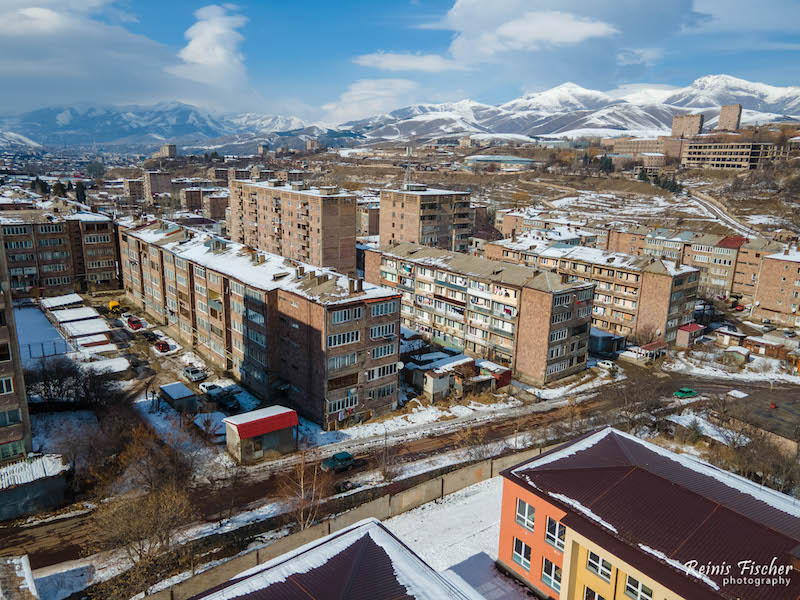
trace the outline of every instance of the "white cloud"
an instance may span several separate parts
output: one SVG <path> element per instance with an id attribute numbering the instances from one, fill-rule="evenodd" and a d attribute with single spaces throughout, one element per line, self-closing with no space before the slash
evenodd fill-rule
<path id="1" fill-rule="evenodd" d="M 323 105 L 323 109 L 326 113 L 326 120 L 332 122 L 343 122 L 360 119 L 369 116 L 381 114 L 412 103 L 419 91 L 419 86 L 416 82 L 407 79 L 387 78 L 385 79 L 365 79 L 354 82 L 341 95 L 336 101 Z"/>
<path id="2" fill-rule="evenodd" d="M 623 48 L 617 54 L 617 63 L 622 66 L 633 65 L 646 65 L 650 66 L 661 60 L 664 55 L 664 48 L 635 48 L 631 49 Z"/>
<path id="3" fill-rule="evenodd" d="M 246 17 L 228 11 L 236 7 L 228 4 L 224 6 L 210 5 L 197 10 L 194 15 L 198 21 L 186 31 L 185 36 L 188 41 L 187 45 L 177 54 L 183 63 L 166 68 L 167 72 L 198 82 L 210 84 L 217 82 L 227 85 L 243 85 L 247 76 L 243 53 L 239 50 L 244 38 L 239 31 L 248 21 Z"/>
<path id="4" fill-rule="evenodd" d="M 464 66 L 453 61 L 436 54 L 418 54 L 383 52 L 378 52 L 359 56 L 353 59 L 356 64 L 388 71 L 418 71 L 435 73 L 452 70 L 466 70 Z"/>

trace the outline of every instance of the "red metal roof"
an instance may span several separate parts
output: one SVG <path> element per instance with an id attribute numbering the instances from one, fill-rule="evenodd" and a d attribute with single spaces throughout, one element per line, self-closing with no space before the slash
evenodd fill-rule
<path id="1" fill-rule="evenodd" d="M 640 347 L 642 351 L 654 351 L 669 347 L 667 343 L 663 341 L 655 341 L 644 345 Z"/>
<path id="2" fill-rule="evenodd" d="M 718 242 L 717 245 L 718 247 L 729 248 L 739 248 L 747 242 L 748 238 L 740 236 L 727 236 Z"/>
<path id="3" fill-rule="evenodd" d="M 296 411 L 279 407 L 271 407 L 223 419 L 223 422 L 228 423 L 236 429 L 240 438 L 247 439 L 298 425 L 299 421 Z"/>
<path id="4" fill-rule="evenodd" d="M 696 323 L 690 323 L 692 324 L 687 324 L 680 327 L 678 329 L 682 331 L 693 332 L 704 329 L 704 326 L 701 325 Z"/>

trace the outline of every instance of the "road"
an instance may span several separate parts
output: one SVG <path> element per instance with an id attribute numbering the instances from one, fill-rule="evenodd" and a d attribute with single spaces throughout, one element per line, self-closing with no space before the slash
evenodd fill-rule
<path id="1" fill-rule="evenodd" d="M 739 234 L 746 237 L 760 237 L 761 235 L 758 231 L 739 221 L 710 202 L 694 194 L 689 193 L 691 198 L 720 221 Z"/>
<path id="2" fill-rule="evenodd" d="M 90 526 L 91 513 L 27 527 L 0 527 L 0 555 L 29 554 L 32 567 L 37 569 L 85 556 L 85 548 L 95 546 L 97 532 Z M 738 382 L 694 377 L 671 373 L 662 373 L 626 365 L 625 372 L 628 378 L 618 383 L 592 390 L 580 405 L 581 410 L 610 413 L 616 386 L 634 386 L 646 391 L 654 389 L 652 381 L 659 381 L 659 395 L 667 396 L 678 387 L 690 387 L 701 394 L 723 394 L 735 388 L 750 394 L 769 394 L 770 399 L 778 402 L 796 398 L 797 386 L 790 384 L 775 384 L 771 390 L 768 382 Z M 253 468 L 237 487 L 233 496 L 229 486 L 203 485 L 195 488 L 196 507 L 201 521 L 216 522 L 232 505 L 234 514 L 265 504 L 277 492 L 276 469 Z M 492 420 L 474 423 L 473 431 L 484 433 L 486 442 L 512 437 L 517 433 L 533 432 L 569 420 L 570 408 L 559 408 L 545 412 L 534 412 L 536 403 L 512 412 L 497 416 Z M 396 432 L 386 437 L 392 452 L 401 462 L 408 463 L 457 448 L 457 435 L 463 428 L 441 429 L 450 422 L 430 424 L 429 434 L 409 439 L 406 432 Z M 340 442 L 324 447 L 325 454 L 346 450 L 361 455 L 383 445 L 383 435 L 379 438 Z M 291 467 L 291 461 L 283 461 L 283 468 Z"/>

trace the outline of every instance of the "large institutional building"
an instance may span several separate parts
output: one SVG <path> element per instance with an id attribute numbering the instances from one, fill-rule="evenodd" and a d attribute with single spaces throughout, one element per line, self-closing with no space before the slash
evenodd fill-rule
<path id="1" fill-rule="evenodd" d="M 233 241 L 299 261 L 322 267 L 329 267 L 343 274 L 356 275 L 356 199 L 354 195 L 335 186 L 312 187 L 301 181 L 286 183 L 275 179 L 260 181 L 230 179 L 230 189 L 228 233 Z"/>
<path id="2" fill-rule="evenodd" d="M 469 245 L 469 241 L 474 225 L 469 193 L 429 188 L 425 184 L 406 183 L 402 189 L 380 191 L 380 221 L 379 232 L 381 244 L 392 244 L 402 242 L 410 242 L 460 252 L 467 252 Z"/>
<path id="3" fill-rule="evenodd" d="M 681 158 L 681 166 L 688 169 L 707 168 L 733 170 L 750 170 L 759 168 L 768 162 L 788 157 L 788 147 L 769 142 L 706 141 L 696 140 L 689 141 L 685 146 Z"/>
<path id="4" fill-rule="evenodd" d="M 215 366 L 232 372 L 265 400 L 291 403 L 301 414 L 331 430 L 395 409 L 398 396 L 398 356 L 400 293 L 361 282 L 331 271 L 258 250 L 208 234 L 162 221 L 119 228 L 122 272 L 127 298 L 162 324 L 171 326 L 183 343 L 196 348 Z"/>
<path id="5" fill-rule="evenodd" d="M 533 383 L 543 383 L 573 374 L 586 368 L 588 341 L 594 286 L 590 283 L 579 282 L 565 283 L 560 275 L 548 271 L 540 272 L 524 267 L 406 242 L 366 251 L 365 270 L 367 281 L 394 289 L 402 295 L 402 324 L 446 346 L 455 347 L 473 356 L 486 358 L 511 368 L 517 378 Z"/>

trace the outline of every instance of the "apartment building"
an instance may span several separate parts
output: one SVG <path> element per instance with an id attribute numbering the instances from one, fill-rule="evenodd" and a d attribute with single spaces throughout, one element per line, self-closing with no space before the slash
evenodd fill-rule
<path id="1" fill-rule="evenodd" d="M 721 107 L 717 125 L 717 130 L 730 131 L 736 131 L 740 128 L 742 111 L 742 104 L 736 104 L 734 105 L 725 105 Z"/>
<path id="2" fill-rule="evenodd" d="M 392 410 L 397 406 L 400 293 L 283 257 L 259 251 L 194 229 L 181 227 L 171 222 L 150 222 L 119 229 L 123 279 L 127 298 L 165 326 L 185 345 L 193 347 L 213 365 L 228 371 L 268 403 L 291 404 L 300 414 L 330 430 L 346 426 Z"/>
<path id="3" fill-rule="evenodd" d="M 379 233 L 382 244 L 408 242 L 462 252 L 467 250 L 474 223 L 470 207 L 470 193 L 430 188 L 424 184 L 406 183 L 402 189 L 380 191 L 380 222 Z"/>
<path id="4" fill-rule="evenodd" d="M 380 212 L 380 202 L 368 197 L 369 198 L 359 198 L 357 202 L 357 236 L 375 236 L 379 235 L 380 220 L 379 216 Z"/>
<path id="5" fill-rule="evenodd" d="M 177 149 L 175 144 L 165 144 L 160 147 L 156 152 L 152 154 L 152 159 L 158 159 L 175 158 L 177 155 Z"/>
<path id="6" fill-rule="evenodd" d="M 531 231 L 557 231 L 564 232 L 565 237 L 580 236 L 580 245 L 590 245 L 602 248 L 607 246 L 608 229 L 606 223 L 593 223 L 583 220 L 578 220 L 551 213 L 530 207 L 512 210 L 504 209 L 497 211 L 495 215 L 495 227 L 507 238 Z"/>
<path id="7" fill-rule="evenodd" d="M 594 285 L 580 282 L 564 283 L 561 276 L 551 272 L 537 272 L 528 268 L 407 242 L 365 250 L 365 273 L 367 281 L 390 288 L 402 294 L 401 324 L 440 344 L 457 348 L 471 356 L 485 358 L 512 368 L 514 376 L 526 382 L 541 384 L 585 370 Z"/>
<path id="8" fill-rule="evenodd" d="M 32 451 L 31 432 L 28 404 L 19 350 L 8 270 L 5 253 L 0 253 L 0 463 L 21 458 Z M 5 241 L 4 236 L 0 232 L 0 240 Z"/>
<path id="9" fill-rule="evenodd" d="M 356 268 L 356 199 L 354 195 L 335 186 L 312 187 L 300 181 L 286 184 L 279 180 L 259 181 L 233 179 L 230 183 L 230 218 L 228 232 L 232 240 L 268 252 L 321 267 L 329 267 L 345 274 L 354 275 Z"/>
<path id="10" fill-rule="evenodd" d="M 124 195 L 132 201 L 140 201 L 144 200 L 144 182 L 143 178 L 139 178 L 135 179 L 123 179 L 123 189 Z"/>
<path id="11" fill-rule="evenodd" d="M 529 587 L 537 597 L 565 600 L 724 600 L 735 599 L 781 600 L 800 596 L 800 577 L 797 572 L 800 510 L 790 497 L 713 466 L 686 454 L 677 454 L 621 431 L 608 428 L 586 435 L 501 472 L 503 486 L 497 567 Z M 754 574 L 761 574 L 760 585 L 755 584 Z"/>
<path id="12" fill-rule="evenodd" d="M 788 147 L 772 143 L 758 142 L 742 142 L 704 141 L 692 140 L 686 144 L 681 157 L 681 166 L 690 169 L 705 168 L 735 170 L 749 170 L 756 169 L 771 161 L 789 158 Z"/>
<path id="13" fill-rule="evenodd" d="M 151 203 L 154 202 L 156 195 L 168 193 L 172 193 L 172 178 L 170 172 L 160 171 L 147 171 L 143 173 L 143 188 L 144 200 Z"/>
<path id="14" fill-rule="evenodd" d="M 705 116 L 701 113 L 697 114 L 677 115 L 673 117 L 671 134 L 673 138 L 689 138 L 702 134 Z"/>
<path id="15" fill-rule="evenodd" d="M 748 240 L 739 248 L 736 261 L 733 283 L 731 290 L 731 296 L 739 299 L 744 304 L 754 303 L 763 257 L 783 252 L 785 246 L 781 243 L 763 238 L 758 238 L 753 240 Z"/>
<path id="16" fill-rule="evenodd" d="M 216 221 L 222 221 L 226 220 L 227 210 L 229 206 L 230 196 L 230 191 L 226 188 L 218 188 L 218 190 L 207 195 L 204 195 L 202 199 L 202 212 L 204 217 Z"/>
<path id="17" fill-rule="evenodd" d="M 672 343 L 676 339 L 678 327 L 692 322 L 697 289 L 698 271 L 693 268 L 650 256 L 637 257 L 588 247 L 546 243 L 526 233 L 514 240 L 503 240 L 485 244 L 486 258 L 524 265 L 543 270 L 553 270 L 570 281 L 591 283 L 595 285 L 591 325 L 599 329 L 647 341 L 657 338 Z"/>
<path id="18" fill-rule="evenodd" d="M 759 276 L 755 293 L 755 301 L 752 308 L 751 315 L 757 321 L 769 321 L 775 325 L 795 328 L 800 326 L 800 314 L 798 310 L 800 306 L 800 251 L 795 247 L 785 248 L 783 252 L 762 256 Z"/>
<path id="19" fill-rule="evenodd" d="M 14 297 L 45 296 L 62 294 L 71 291 L 99 291 L 119 288 L 118 265 L 118 255 L 113 221 L 108 217 L 97 213 L 81 212 L 58 217 L 38 211 L 5 212 L 0 219 L 4 236 L 4 249 L 7 261 L 10 286 Z"/>
<path id="20" fill-rule="evenodd" d="M 223 192 L 228 193 L 227 188 L 219 187 L 205 187 L 194 186 L 181 188 L 179 192 L 180 205 L 183 209 L 198 211 L 203 209 L 204 198 L 211 195 L 217 195 Z"/>
<path id="21" fill-rule="evenodd" d="M 636 156 L 642 153 L 662 153 L 664 149 L 664 143 L 662 139 L 658 138 L 618 138 L 610 141 L 615 154 L 628 154 Z"/>

